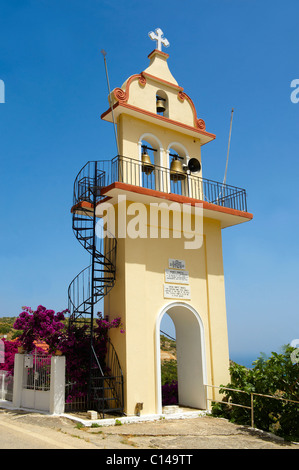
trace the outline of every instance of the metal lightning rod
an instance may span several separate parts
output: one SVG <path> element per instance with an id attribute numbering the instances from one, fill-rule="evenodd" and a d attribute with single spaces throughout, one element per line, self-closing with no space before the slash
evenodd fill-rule
<path id="1" fill-rule="evenodd" d="M 108 93 L 110 107 L 112 114 L 113 123 L 114 127 L 114 131 L 117 149 L 117 153 L 119 156 L 119 147 L 118 142 L 116 125 L 114 115 L 113 107 L 111 98 L 110 94 L 111 94 L 109 81 L 107 64 L 106 57 L 107 54 L 105 50 L 103 49 L 102 48 L 101 52 L 103 55 L 105 67 L 107 83 L 108 91 L 109 95 Z"/>

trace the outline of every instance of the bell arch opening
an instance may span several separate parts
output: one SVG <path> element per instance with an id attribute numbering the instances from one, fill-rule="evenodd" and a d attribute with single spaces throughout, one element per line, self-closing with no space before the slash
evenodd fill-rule
<path id="1" fill-rule="evenodd" d="M 168 100 L 167 94 L 166 94 L 164 90 L 158 90 L 156 93 L 156 110 L 157 114 L 165 117 L 169 117 Z"/>
<path id="2" fill-rule="evenodd" d="M 173 302 L 163 308 L 157 318 L 156 325 L 156 379 L 157 387 L 156 391 L 157 401 L 157 414 L 162 413 L 162 400 L 161 367 L 160 336 L 161 323 L 163 316 L 167 313 L 174 323 L 176 335 L 177 369 L 178 391 L 178 405 L 198 409 L 207 409 L 205 383 L 206 385 L 206 357 L 205 352 L 204 329 L 202 321 L 197 311 L 189 305 L 182 302 Z"/>
<path id="3" fill-rule="evenodd" d="M 144 133 L 140 138 L 138 142 L 139 151 L 140 171 L 141 174 L 140 177 L 141 186 L 145 187 L 150 189 L 161 190 L 163 183 L 161 179 L 161 171 L 158 170 L 161 165 L 163 150 L 162 145 L 159 139 L 154 135 L 150 133 Z"/>
<path id="4" fill-rule="evenodd" d="M 162 145 L 160 141 L 156 136 L 151 133 L 144 133 L 139 139 L 138 143 L 139 151 L 139 160 L 142 161 L 142 155 L 144 148 L 148 148 L 152 150 L 149 151 L 151 162 L 156 165 L 161 165 L 162 151 L 163 153 Z"/>

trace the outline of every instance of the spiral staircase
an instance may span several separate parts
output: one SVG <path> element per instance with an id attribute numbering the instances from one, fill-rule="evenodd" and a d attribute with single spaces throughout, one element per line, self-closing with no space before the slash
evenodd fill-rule
<path id="1" fill-rule="evenodd" d="M 69 285 L 68 294 L 70 316 L 69 320 L 70 326 L 74 325 L 79 327 L 85 325 L 86 331 L 90 338 L 90 353 L 89 376 L 87 387 L 87 406 L 91 409 L 95 409 L 103 415 L 110 412 L 123 413 L 123 376 L 116 352 L 110 340 L 108 340 L 105 363 L 100 363 L 95 351 L 93 343 L 95 316 L 95 305 L 105 297 L 113 287 L 115 283 L 116 239 L 111 236 L 103 238 L 99 232 L 102 228 L 97 224 L 96 213 L 96 207 L 101 199 L 101 188 L 105 186 L 106 172 L 103 168 L 107 162 L 93 161 L 86 164 L 77 175 L 74 185 L 74 197 L 72 211 L 72 225 L 74 233 L 78 241 L 90 255 L 91 259 L 90 265 L 83 269 L 73 280 Z"/>

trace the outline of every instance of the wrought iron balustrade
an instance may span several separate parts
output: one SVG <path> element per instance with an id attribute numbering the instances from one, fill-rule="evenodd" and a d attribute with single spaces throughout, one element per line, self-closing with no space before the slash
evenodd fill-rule
<path id="1" fill-rule="evenodd" d="M 162 167 L 158 165 L 154 165 L 150 168 L 146 167 L 141 161 L 123 156 L 116 156 L 111 161 L 107 160 L 97 161 L 97 168 L 96 183 L 99 189 L 96 196 L 100 199 L 100 189 L 114 182 L 119 182 L 167 193 L 184 196 L 218 205 L 224 207 L 247 212 L 246 190 L 240 188 L 201 177 L 196 174 L 192 174 L 189 170 L 185 171 L 181 179 L 175 177 L 171 172 L 170 168 Z M 91 194 L 92 181 L 94 181 L 94 166 L 95 162 L 88 162 L 79 173 L 76 179 L 74 189 L 74 205 L 83 200 L 90 200 Z"/>

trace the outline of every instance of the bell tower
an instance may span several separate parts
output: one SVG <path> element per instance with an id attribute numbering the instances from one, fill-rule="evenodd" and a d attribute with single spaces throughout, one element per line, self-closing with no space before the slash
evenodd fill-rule
<path id="1" fill-rule="evenodd" d="M 140 413 L 144 415 L 162 413 L 160 338 L 160 323 L 166 312 L 173 320 L 176 332 L 179 405 L 206 410 L 208 406 L 206 384 L 218 386 L 229 381 L 229 357 L 221 235 L 222 229 L 251 220 L 253 216 L 247 210 L 245 190 L 206 179 L 203 175 L 202 147 L 215 139 L 215 135 L 207 131 L 205 121 L 197 115 L 193 101 L 175 79 L 167 66 L 169 55 L 161 49 L 169 45 L 161 29 L 148 34 L 158 45 L 148 56 L 149 66 L 140 73 L 133 74 L 119 87 L 114 89 L 109 96 L 110 107 L 102 114 L 101 119 L 116 124 L 119 154 L 109 162 L 97 162 L 97 197 L 94 204 L 96 220 L 103 219 L 106 237 L 106 245 L 110 246 L 112 237 L 116 244 L 115 273 L 114 283 L 104 294 L 104 312 L 110 319 L 121 316 L 125 335 L 111 329 L 111 339 L 118 357 L 124 380 L 124 412 L 129 415 Z M 82 200 L 77 203 L 77 210 L 88 202 Z M 214 389 L 208 396 L 216 398 Z"/>

